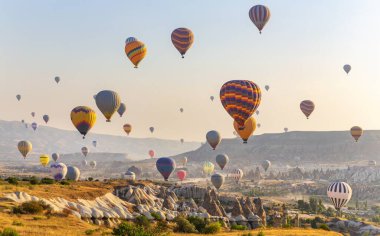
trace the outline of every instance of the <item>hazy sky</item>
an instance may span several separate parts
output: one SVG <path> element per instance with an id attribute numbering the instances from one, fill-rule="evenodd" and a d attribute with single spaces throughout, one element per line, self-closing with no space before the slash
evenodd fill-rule
<path id="1" fill-rule="evenodd" d="M 69 118 L 72 107 L 80 105 L 87 105 L 97 110 L 98 120 L 92 132 L 123 135 L 122 125 L 127 122 L 133 125 L 132 137 L 152 137 L 147 127 L 154 126 L 156 131 L 153 137 L 204 141 L 207 130 L 214 129 L 220 131 L 223 137 L 232 137 L 232 120 L 220 104 L 219 89 L 224 82 L 235 79 L 253 80 L 263 88 L 268 83 L 271 89 L 263 94 L 258 121 L 263 126 L 255 133 L 282 132 L 284 127 L 294 130 L 348 130 L 354 125 L 359 125 L 366 129 L 380 129 L 380 0 L 321 0 L 317 1 L 293 0 L 262 1 L 200 0 L 185 1 L 173 0 L 108 1 L 102 0 L 53 0 L 39 1 L 1 0 L 0 8 L 0 119 L 33 121 L 30 112 L 35 111 L 38 117 L 36 121 L 42 124 L 42 114 L 50 114 L 51 120 L 48 125 L 65 129 L 74 129 Z M 110 89 L 118 92 L 127 106 L 126 115 L 120 119 L 116 113 L 111 123 L 107 123 L 95 105 L 93 95 L 104 89 Z M 124 40 L 130 36 L 135 36 L 147 45 L 148 53 L 138 69 L 134 69 L 124 52 Z M 177 27 L 188 27 L 194 32 L 195 40 L 185 59 L 181 59 L 170 39 L 171 32 Z M 248 16 L 248 10 L 255 4 L 265 4 L 271 9 L 271 19 L 260 35 Z M 307 121 L 299 108 L 299 103 L 306 98 L 315 101 L 316 109 Z M 352 72 L 347 77 L 342 68 L 347 63 L 352 65 Z M 61 82 L 58 86 L 53 80 L 56 75 L 61 76 Z M 22 94 L 22 102 L 17 102 L 15 95 Z M 209 100 L 210 94 L 216 96 L 214 103 Z M 184 114 L 179 113 L 180 106 L 184 108 Z"/>

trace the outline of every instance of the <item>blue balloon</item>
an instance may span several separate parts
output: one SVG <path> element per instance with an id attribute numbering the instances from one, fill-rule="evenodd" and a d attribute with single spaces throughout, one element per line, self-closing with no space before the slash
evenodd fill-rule
<path id="1" fill-rule="evenodd" d="M 161 174 L 164 177 L 165 181 L 168 181 L 169 176 L 172 174 L 176 167 L 176 164 L 174 160 L 170 158 L 162 157 L 157 160 L 156 165 L 157 169 Z"/>

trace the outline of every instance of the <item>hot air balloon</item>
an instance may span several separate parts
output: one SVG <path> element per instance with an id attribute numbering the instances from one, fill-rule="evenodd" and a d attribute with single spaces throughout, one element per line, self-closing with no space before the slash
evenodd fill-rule
<path id="1" fill-rule="evenodd" d="M 211 177 L 211 181 L 215 188 L 219 190 L 222 185 L 223 185 L 224 181 L 224 176 L 218 173 L 214 174 Z"/>
<path id="2" fill-rule="evenodd" d="M 126 45 L 132 42 L 136 41 L 138 40 L 134 37 L 128 37 L 125 42 Z"/>
<path id="3" fill-rule="evenodd" d="M 36 130 L 38 126 L 36 122 L 33 122 L 31 125 L 33 130 L 35 131 Z"/>
<path id="4" fill-rule="evenodd" d="M 208 161 L 206 162 L 204 162 L 203 167 L 203 172 L 208 176 L 213 173 L 214 169 L 214 164 Z"/>
<path id="5" fill-rule="evenodd" d="M 284 130 L 285 133 L 288 132 L 288 128 L 285 127 Z"/>
<path id="6" fill-rule="evenodd" d="M 352 190 L 350 186 L 347 183 L 343 182 L 332 182 L 327 189 L 327 196 L 329 197 L 333 204 L 336 210 L 340 211 L 340 209 L 348 203 L 351 198 L 352 194 Z"/>
<path id="7" fill-rule="evenodd" d="M 186 178 L 187 172 L 184 170 L 181 170 L 177 171 L 177 176 L 180 181 L 182 181 Z"/>
<path id="8" fill-rule="evenodd" d="M 243 140 L 243 143 L 247 143 L 247 141 L 251 135 L 252 135 L 256 128 L 256 122 L 254 118 L 255 117 L 249 117 L 246 121 L 243 129 L 241 129 L 236 121 L 233 122 L 234 129 Z"/>
<path id="9" fill-rule="evenodd" d="M 97 162 L 95 161 L 90 161 L 90 163 L 89 164 L 92 169 L 95 169 L 97 164 Z"/>
<path id="10" fill-rule="evenodd" d="M 92 140 L 92 144 L 96 149 L 97 145 L 97 141 L 95 139 L 93 142 Z"/>
<path id="11" fill-rule="evenodd" d="M 149 150 L 149 155 L 152 159 L 154 157 L 155 153 L 153 150 Z"/>
<path id="12" fill-rule="evenodd" d="M 266 172 L 271 165 L 271 162 L 268 160 L 264 160 L 261 164 L 261 165 Z"/>
<path id="13" fill-rule="evenodd" d="M 362 136 L 363 132 L 362 128 L 358 126 L 355 126 L 351 128 L 351 133 L 352 137 L 355 139 L 356 143 L 361 136 Z"/>
<path id="14" fill-rule="evenodd" d="M 89 154 L 89 149 L 87 147 L 83 147 L 82 146 L 81 151 L 85 158 L 86 156 L 87 158 L 88 152 Z"/>
<path id="15" fill-rule="evenodd" d="M 107 120 L 105 121 L 110 122 L 112 116 L 118 109 L 120 105 L 120 98 L 118 94 L 116 92 L 108 90 L 104 90 L 99 92 L 96 96 L 96 104 L 99 109 L 103 114 Z"/>
<path id="16" fill-rule="evenodd" d="M 185 156 L 181 158 L 182 165 L 185 166 L 186 166 L 188 160 L 189 159 Z"/>
<path id="17" fill-rule="evenodd" d="M 120 116 L 121 117 L 122 117 L 126 110 L 126 105 L 124 103 L 120 103 L 120 105 L 117 111 Z"/>
<path id="18" fill-rule="evenodd" d="M 234 169 L 234 171 L 233 169 L 229 175 L 229 177 L 236 181 L 237 184 L 242 178 L 243 176 L 243 171 L 240 169 Z"/>
<path id="19" fill-rule="evenodd" d="M 35 117 L 36 112 L 35 114 L 35 112 L 31 112 L 31 116 L 34 117 Z"/>
<path id="20" fill-rule="evenodd" d="M 132 126 L 129 124 L 124 124 L 123 128 L 124 130 L 127 134 L 128 136 L 132 130 Z"/>
<path id="21" fill-rule="evenodd" d="M 266 92 L 267 90 L 268 92 L 270 88 L 269 85 L 265 85 Z"/>
<path id="22" fill-rule="evenodd" d="M 315 106 L 313 102 L 309 100 L 305 100 L 300 103 L 300 108 L 301 110 L 307 118 L 308 119 L 311 114 L 314 110 Z"/>
<path id="23" fill-rule="evenodd" d="M 183 145 L 184 142 L 184 139 L 182 138 L 181 137 L 180 141 Z"/>
<path id="24" fill-rule="evenodd" d="M 45 122 L 47 124 L 49 120 L 50 119 L 48 115 L 43 115 L 43 119 Z"/>
<path id="25" fill-rule="evenodd" d="M 229 161 L 229 157 L 225 154 L 218 154 L 216 157 L 216 162 L 219 166 L 221 169 L 222 171 L 226 165 Z"/>
<path id="26" fill-rule="evenodd" d="M 128 171 L 134 172 L 136 176 L 137 177 L 141 177 L 142 173 L 142 169 L 140 167 L 134 166 L 130 166 L 132 167 L 128 168 Z"/>
<path id="27" fill-rule="evenodd" d="M 60 82 L 60 77 L 56 76 L 54 79 L 57 84 Z"/>
<path id="28" fill-rule="evenodd" d="M 68 170 L 67 166 L 63 163 L 52 163 L 50 166 L 50 171 L 53 177 L 56 181 L 59 181 L 64 179 L 68 171 Z"/>
<path id="29" fill-rule="evenodd" d="M 54 153 L 52 154 L 52 158 L 56 163 L 57 161 L 60 157 L 61 156 L 57 153 Z"/>
<path id="30" fill-rule="evenodd" d="M 96 121 L 96 113 L 91 108 L 84 106 L 79 106 L 74 108 L 71 112 L 71 120 L 74 126 L 76 127 L 80 134 L 82 134 L 84 139 L 88 132 L 94 125 Z"/>
<path id="31" fill-rule="evenodd" d="M 40 162 L 42 166 L 46 167 L 48 164 L 50 160 L 50 157 L 46 154 L 44 154 L 40 156 Z"/>
<path id="32" fill-rule="evenodd" d="M 170 158 L 162 157 L 163 158 L 159 158 L 156 162 L 156 165 L 157 169 L 161 174 L 164 178 L 167 182 L 169 177 L 176 167 L 176 164 L 174 160 Z"/>
<path id="33" fill-rule="evenodd" d="M 261 126 L 261 124 L 259 122 L 257 125 L 257 128 L 260 128 Z"/>
<path id="34" fill-rule="evenodd" d="M 127 56 L 130 60 L 135 66 L 135 68 L 138 68 L 139 63 L 143 60 L 146 55 L 147 51 L 145 44 L 137 40 L 127 43 L 125 46 L 125 52 Z"/>
<path id="35" fill-rule="evenodd" d="M 351 68 L 352 67 L 348 64 L 347 64 L 343 66 L 344 71 L 348 74 L 350 72 Z"/>
<path id="36" fill-rule="evenodd" d="M 256 110 L 255 114 L 256 112 L 256 115 L 259 115 L 260 111 L 259 113 L 259 110 Z"/>
<path id="37" fill-rule="evenodd" d="M 250 81 L 244 80 L 233 80 L 225 83 L 222 87 L 220 91 L 220 99 L 224 108 L 229 114 L 238 124 L 239 128 L 243 129 L 245 121 L 255 112 L 260 104 L 261 100 L 261 91 L 259 87 L 254 83 Z"/>
<path id="38" fill-rule="evenodd" d="M 187 51 L 192 45 L 194 40 L 194 36 L 191 30 L 190 30 L 186 28 L 178 28 L 174 30 L 171 35 L 171 39 L 174 46 L 180 53 L 183 59 Z"/>
<path id="39" fill-rule="evenodd" d="M 180 108 L 180 112 L 183 113 L 184 109 L 182 108 Z"/>
<path id="40" fill-rule="evenodd" d="M 258 29 L 261 35 L 261 32 L 264 27 L 269 20 L 270 18 L 270 12 L 268 7 L 261 5 L 254 5 L 249 11 L 249 16 L 251 20 L 255 25 Z"/>
<path id="41" fill-rule="evenodd" d="M 21 99 L 21 95 L 17 94 L 19 95 L 16 95 L 17 100 L 20 101 Z"/>
<path id="42" fill-rule="evenodd" d="M 79 168 L 78 168 L 74 166 L 68 166 L 67 169 L 66 179 L 74 181 L 78 181 L 80 177 L 80 172 Z"/>
<path id="43" fill-rule="evenodd" d="M 81 163 L 83 167 L 87 166 L 87 162 L 84 158 Z"/>
<path id="44" fill-rule="evenodd" d="M 26 158 L 27 154 L 32 151 L 32 143 L 28 141 L 25 140 L 23 141 L 18 142 L 18 149 L 20 153 L 21 153 L 24 158 Z"/>
<path id="45" fill-rule="evenodd" d="M 21 123 L 25 123 L 25 120 L 21 120 Z"/>
<path id="46" fill-rule="evenodd" d="M 131 171 L 127 171 L 124 176 L 125 179 L 130 181 L 134 181 L 136 178 L 136 177 L 135 173 Z"/>
<path id="47" fill-rule="evenodd" d="M 150 127 L 149 129 L 151 133 L 153 133 L 155 129 L 154 127 Z"/>
<path id="48" fill-rule="evenodd" d="M 218 132 L 214 130 L 210 131 L 206 134 L 206 139 L 209 144 L 213 149 L 214 151 L 215 149 L 219 143 L 220 143 L 221 139 L 219 132 Z"/>
<path id="49" fill-rule="evenodd" d="M 214 100 L 214 96 L 210 96 L 210 100 L 213 101 Z"/>

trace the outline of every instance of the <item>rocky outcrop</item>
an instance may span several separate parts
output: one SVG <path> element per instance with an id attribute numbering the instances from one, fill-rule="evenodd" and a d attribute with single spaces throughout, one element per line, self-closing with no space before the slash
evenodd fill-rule
<path id="1" fill-rule="evenodd" d="M 263 206 L 262 202 L 260 198 L 255 198 L 257 199 L 254 199 L 255 208 L 256 210 L 255 214 L 259 216 L 261 218 L 262 222 L 263 225 L 266 226 L 266 213 L 263 207 Z"/>
<path id="2" fill-rule="evenodd" d="M 204 195 L 202 205 L 201 205 L 210 215 L 218 217 L 226 217 L 227 215 L 223 207 L 218 199 L 218 195 L 215 190 L 215 189 L 208 188 Z"/>
<path id="3" fill-rule="evenodd" d="M 173 191 L 178 197 L 181 197 L 187 199 L 191 198 L 200 200 L 201 199 L 202 199 L 207 191 L 206 188 L 199 187 L 194 185 L 191 185 L 187 186 L 182 186 L 179 188 L 174 188 Z"/>
<path id="4" fill-rule="evenodd" d="M 242 216 L 244 213 L 241 205 L 239 200 L 236 197 L 233 203 L 233 206 L 231 214 L 232 217 Z"/>
<path id="5" fill-rule="evenodd" d="M 363 222 L 352 221 L 348 220 L 342 220 L 336 219 L 328 223 L 328 225 L 332 230 L 343 233 L 348 232 L 350 235 L 355 236 L 367 235 L 371 236 L 380 235 L 380 228 L 372 225 L 367 224 Z"/>

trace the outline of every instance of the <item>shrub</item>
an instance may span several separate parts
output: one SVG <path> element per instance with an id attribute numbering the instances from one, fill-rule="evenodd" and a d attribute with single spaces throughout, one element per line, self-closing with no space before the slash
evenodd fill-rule
<path id="1" fill-rule="evenodd" d="M 112 235 L 121 236 L 158 236 L 162 234 L 158 232 L 156 232 L 153 230 L 149 230 L 145 229 L 141 226 L 136 225 L 132 223 L 126 222 L 124 222 L 120 224 L 115 228 L 113 230 Z"/>
<path id="2" fill-rule="evenodd" d="M 15 230 L 11 228 L 5 228 L 1 234 L 0 235 L 3 236 L 19 236 L 19 235 L 16 230 Z"/>
<path id="3" fill-rule="evenodd" d="M 55 181 L 53 179 L 49 178 L 42 178 L 40 182 L 42 184 L 54 184 Z"/>
<path id="4" fill-rule="evenodd" d="M 231 224 L 231 229 L 234 230 L 247 230 L 247 227 L 242 225 L 233 224 L 232 226 Z"/>
<path id="5" fill-rule="evenodd" d="M 18 185 L 18 183 L 19 179 L 15 177 L 8 177 L 6 180 L 9 184 Z"/>
<path id="6" fill-rule="evenodd" d="M 93 181 L 93 177 L 89 177 L 88 180 L 89 181 Z"/>
<path id="7" fill-rule="evenodd" d="M 41 182 L 34 176 L 29 179 L 30 184 L 35 185 L 39 184 Z"/>
<path id="8" fill-rule="evenodd" d="M 203 232 L 207 224 L 207 222 L 203 219 L 199 217 L 188 217 L 187 220 L 192 224 L 193 224 L 198 232 L 201 233 Z"/>
<path id="9" fill-rule="evenodd" d="M 63 180 L 59 183 L 62 185 L 70 185 L 70 182 L 66 181 L 67 180 Z"/>
<path id="10" fill-rule="evenodd" d="M 20 221 L 16 220 L 14 221 L 13 221 L 12 225 L 17 226 L 23 226 L 23 223 Z"/>
<path id="11" fill-rule="evenodd" d="M 212 222 L 214 223 L 210 223 L 206 225 L 202 233 L 207 234 L 213 234 L 217 233 L 221 231 L 221 224 L 218 222 Z"/>
<path id="12" fill-rule="evenodd" d="M 324 223 L 320 225 L 319 228 L 327 231 L 330 231 L 330 229 L 327 224 L 324 224 Z"/>
<path id="13" fill-rule="evenodd" d="M 141 215 L 135 218 L 135 222 L 137 226 L 140 226 L 144 228 L 149 228 L 151 223 L 150 223 L 149 219 L 145 216 L 143 215 Z"/>
<path id="14" fill-rule="evenodd" d="M 13 208 L 13 213 L 18 214 L 37 214 L 41 213 L 45 210 L 51 210 L 50 206 L 46 205 L 44 202 L 40 201 L 29 201 L 21 204 L 20 206 L 16 207 Z"/>
<path id="15" fill-rule="evenodd" d="M 195 233 L 197 232 L 195 226 L 188 221 L 188 220 L 181 216 L 179 216 L 174 219 L 176 225 L 174 229 L 175 232 L 190 233 Z"/>
<path id="16" fill-rule="evenodd" d="M 89 229 L 85 231 L 86 236 L 87 235 L 91 235 L 94 234 L 95 230 L 91 229 Z"/>
<path id="17" fill-rule="evenodd" d="M 154 212 L 152 213 L 151 214 L 151 215 L 154 219 L 158 221 L 162 220 L 160 215 L 158 213 Z"/>
<path id="18" fill-rule="evenodd" d="M 160 232 L 167 232 L 169 230 L 169 226 L 168 222 L 164 220 L 161 220 L 157 222 L 156 227 L 157 231 Z"/>
<path id="19" fill-rule="evenodd" d="M 252 236 L 254 235 L 250 232 L 246 234 L 242 234 L 242 236 Z"/>
<path id="20" fill-rule="evenodd" d="M 40 220 L 45 219 L 43 217 L 39 216 L 35 216 L 34 215 L 33 220 Z"/>
<path id="21" fill-rule="evenodd" d="M 265 236 L 265 233 L 262 231 L 261 231 L 256 235 L 259 236 Z"/>

